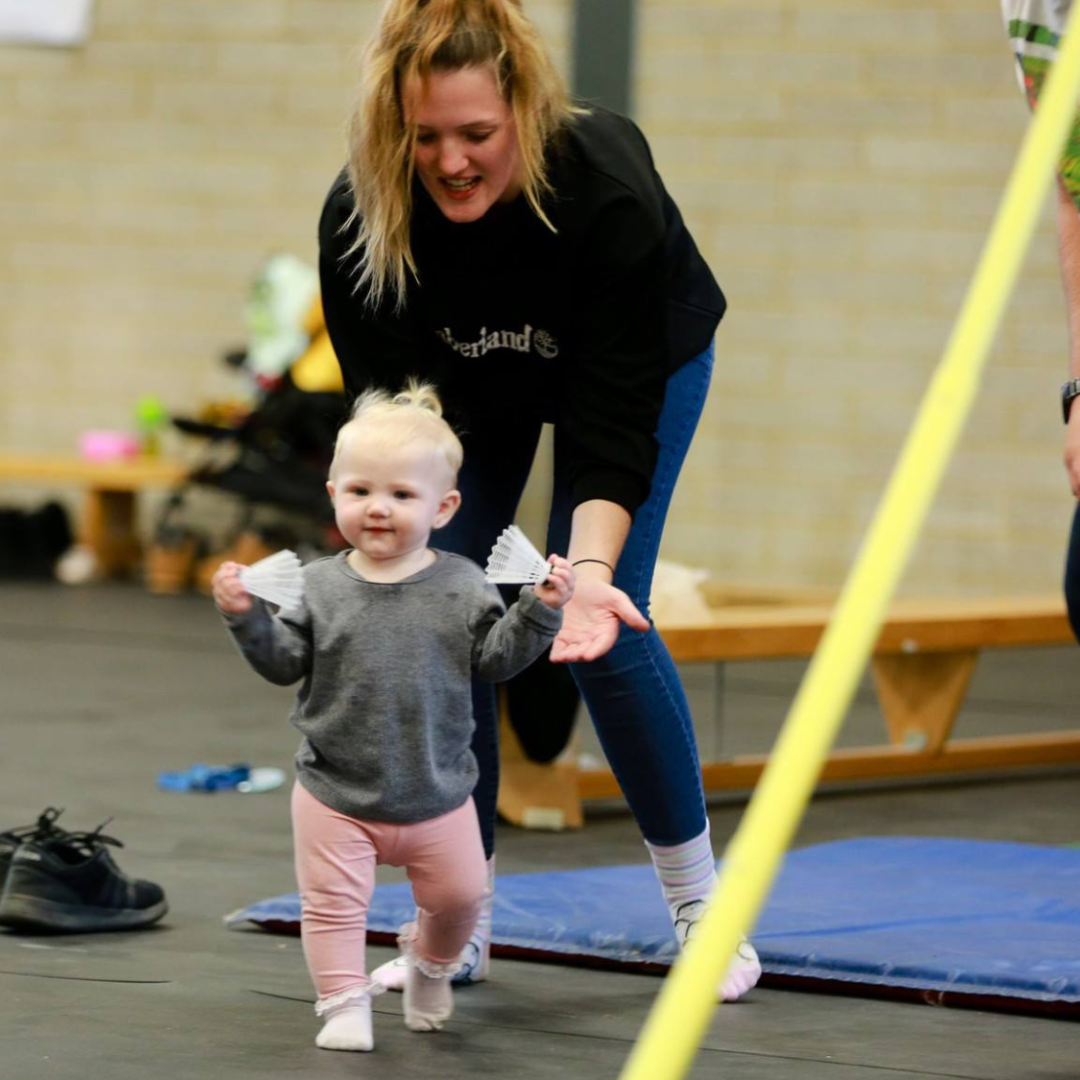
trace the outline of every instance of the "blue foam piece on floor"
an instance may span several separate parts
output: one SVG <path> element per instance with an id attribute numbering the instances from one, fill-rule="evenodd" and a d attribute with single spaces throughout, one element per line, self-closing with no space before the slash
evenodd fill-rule
<path id="1" fill-rule="evenodd" d="M 960 995 L 985 995 L 1050 1003 L 1080 1003 L 1080 849 L 949 839 L 870 838 L 829 843 L 790 852 L 753 936 L 766 973 Z M 574 956 L 635 965 L 670 964 L 678 950 L 651 866 L 639 865 L 499 876 L 494 909 L 493 942 L 574 962 Z M 392 933 L 415 914 L 408 883 L 377 887 L 369 921 L 371 932 Z M 230 924 L 248 921 L 294 930 L 299 922 L 299 896 L 292 894 L 257 903 L 227 918 Z"/>

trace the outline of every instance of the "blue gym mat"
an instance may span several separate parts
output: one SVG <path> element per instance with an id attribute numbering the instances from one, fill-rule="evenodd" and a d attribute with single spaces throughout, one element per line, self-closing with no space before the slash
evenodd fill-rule
<path id="1" fill-rule="evenodd" d="M 1080 849 L 947 839 L 869 838 L 828 843 L 790 852 L 753 937 L 766 973 L 765 984 L 853 993 L 872 990 L 944 1004 L 975 1004 L 1000 1007 L 1037 1007 L 1042 1011 L 1078 1013 L 1080 1004 Z M 650 865 L 499 876 L 494 908 L 493 953 L 568 963 L 662 972 L 676 956 L 676 941 Z M 408 884 L 378 886 L 368 922 L 371 941 L 389 941 L 414 912 Z M 249 921 L 277 932 L 299 931 L 299 897 L 291 894 L 258 902 L 227 917 L 229 926 Z"/>

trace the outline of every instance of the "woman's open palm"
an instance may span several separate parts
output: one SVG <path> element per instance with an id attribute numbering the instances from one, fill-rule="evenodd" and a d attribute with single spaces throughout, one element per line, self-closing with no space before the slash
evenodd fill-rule
<path id="1" fill-rule="evenodd" d="M 647 631 L 651 626 L 623 591 L 605 582 L 593 580 L 589 581 L 579 579 L 573 596 L 563 609 L 563 625 L 552 646 L 551 661 L 558 663 L 587 662 L 596 659 L 610 650 L 617 639 L 622 622 L 636 630 Z"/>

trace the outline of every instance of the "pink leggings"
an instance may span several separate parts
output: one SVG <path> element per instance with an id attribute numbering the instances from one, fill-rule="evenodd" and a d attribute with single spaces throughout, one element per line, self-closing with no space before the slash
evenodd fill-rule
<path id="1" fill-rule="evenodd" d="M 453 965 L 470 937 L 479 912 L 488 875 L 475 807 L 471 798 L 456 810 L 434 819 L 409 825 L 357 820 L 328 808 L 297 783 L 293 787 L 292 806 L 296 873 L 302 900 L 302 938 L 305 958 L 321 1003 L 330 998 L 346 997 L 369 986 L 365 961 L 367 915 L 375 883 L 375 866 L 381 864 L 406 867 L 419 915 L 414 952 L 428 965 Z"/>

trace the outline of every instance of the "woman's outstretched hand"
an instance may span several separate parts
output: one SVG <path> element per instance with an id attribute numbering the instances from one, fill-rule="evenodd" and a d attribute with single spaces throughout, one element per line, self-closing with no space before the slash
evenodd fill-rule
<path id="1" fill-rule="evenodd" d="M 563 609 L 563 625 L 552 646 L 551 661 L 557 663 L 586 662 L 594 660 L 608 652 L 616 642 L 621 622 L 640 632 L 650 630 L 650 623 L 641 614 L 623 591 L 604 581 L 579 576 L 574 593 Z"/>

